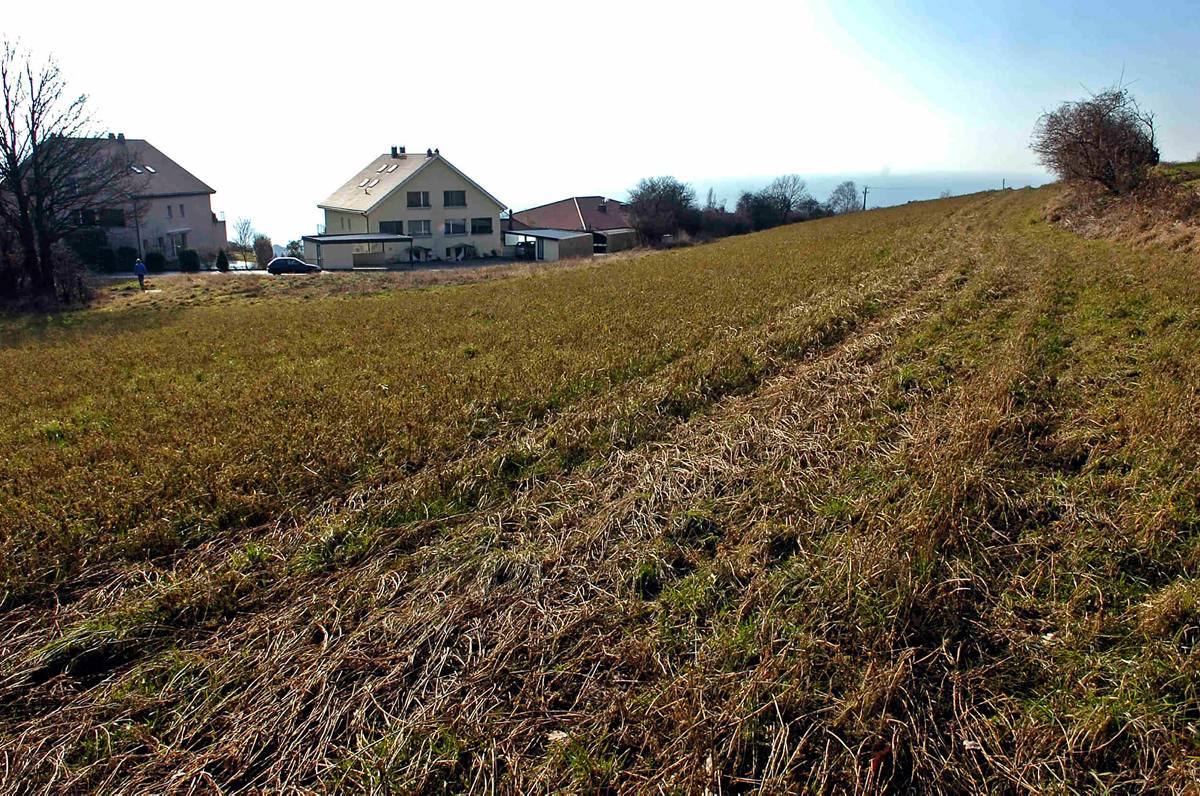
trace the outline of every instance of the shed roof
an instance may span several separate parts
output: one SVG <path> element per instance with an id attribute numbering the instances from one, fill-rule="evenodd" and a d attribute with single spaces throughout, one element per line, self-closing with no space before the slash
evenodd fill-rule
<path id="1" fill-rule="evenodd" d="M 579 237 L 590 236 L 591 232 L 553 229 L 513 229 L 507 231 L 507 234 L 527 236 L 537 238 L 560 240 L 576 238 Z"/>
<path id="2" fill-rule="evenodd" d="M 388 233 L 349 233 L 347 234 L 331 234 L 303 236 L 303 240 L 318 243 L 322 245 L 345 244 L 394 243 L 412 242 L 413 238 L 405 235 Z"/>

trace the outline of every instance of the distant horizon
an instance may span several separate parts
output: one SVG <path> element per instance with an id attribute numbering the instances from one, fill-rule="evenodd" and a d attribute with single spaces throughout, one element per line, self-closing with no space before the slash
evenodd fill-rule
<path id="1" fill-rule="evenodd" d="M 44 5 L 19 4 L 6 12 L 3 31 L 40 57 L 55 56 L 72 93 L 86 93 L 99 130 L 145 138 L 217 191 L 212 208 L 231 220 L 247 216 L 275 241 L 306 234 L 322 220 L 316 205 L 387 147 L 403 144 L 415 153 L 433 147 L 514 210 L 574 195 L 605 193 L 619 199 L 643 177 L 673 175 L 694 185 L 701 199 L 710 184 L 732 195 L 781 174 L 799 173 L 822 201 L 841 178 L 880 185 L 873 207 L 938 196 L 937 184 L 955 193 L 982 188 L 996 177 L 1036 185 L 1048 180 L 1027 144 L 1042 112 L 1122 80 L 1154 114 L 1163 159 L 1189 159 L 1200 150 L 1200 117 L 1191 111 L 1200 92 L 1200 15 L 1190 0 L 1162 0 L 1149 15 L 1116 0 L 914 0 L 901 6 L 860 0 L 803 0 L 785 5 L 745 0 L 736 9 L 700 5 L 682 13 L 665 4 L 612 0 L 599 15 L 584 7 L 530 0 L 517 16 L 506 6 L 469 0 L 454 9 L 453 36 L 427 35 L 401 22 L 421 13 L 419 7 L 364 1 L 352 13 L 282 14 L 272 7 L 215 0 L 187 18 L 185 43 L 213 54 L 182 58 L 180 37 L 162 35 L 160 6 L 145 0 L 128 0 L 118 16 L 101 4 L 71 5 L 68 18 Z M 287 50 L 238 33 L 270 30 L 270 42 L 305 42 Z"/>
<path id="2" fill-rule="evenodd" d="M 869 172 L 830 174 L 799 175 L 806 182 L 809 193 L 818 201 L 824 202 L 835 187 L 848 180 L 853 181 L 860 193 L 864 185 L 869 186 L 868 209 L 897 206 L 912 201 L 938 199 L 945 190 L 954 196 L 1007 187 L 1011 188 L 1038 187 L 1052 182 L 1057 178 L 1044 172 L 1012 172 L 931 170 L 912 172 Z M 725 208 L 732 211 L 741 192 L 760 190 L 778 176 L 793 172 L 779 172 L 778 174 L 696 178 L 676 177 L 694 189 L 698 205 L 703 206 L 709 188 L 714 188 L 718 200 L 723 199 Z M 509 207 L 514 213 L 575 196 L 602 196 L 626 203 L 633 185 L 619 190 L 582 190 Z M 322 199 L 313 202 L 314 211 L 309 229 L 281 237 L 271 236 L 274 243 L 283 245 L 304 235 L 314 234 L 324 219 L 315 204 Z M 504 190 L 501 186 L 495 192 L 503 196 Z M 674 176 L 653 174 L 646 177 Z M 216 205 L 220 206 L 218 190 Z M 227 222 L 235 220 L 226 216 Z"/>

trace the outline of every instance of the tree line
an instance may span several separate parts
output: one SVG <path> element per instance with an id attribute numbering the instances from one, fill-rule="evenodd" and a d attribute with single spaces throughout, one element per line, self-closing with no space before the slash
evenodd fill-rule
<path id="1" fill-rule="evenodd" d="M 693 187 L 671 176 L 644 178 L 632 189 L 627 207 L 631 222 L 644 243 L 653 246 L 672 245 L 681 240 L 707 240 L 771 228 L 781 225 L 859 211 L 858 190 L 853 181 L 845 181 L 835 188 L 825 202 L 818 201 L 808 190 L 806 182 L 798 174 L 787 174 L 777 178 L 761 190 L 742 192 L 732 211 L 728 210 L 724 199 L 718 199 L 713 188 L 709 190 L 703 206 L 698 203 Z"/>

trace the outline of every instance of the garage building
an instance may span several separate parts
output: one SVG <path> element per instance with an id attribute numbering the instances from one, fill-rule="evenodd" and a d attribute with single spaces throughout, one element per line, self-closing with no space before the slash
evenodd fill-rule
<path id="1" fill-rule="evenodd" d="M 592 257 L 594 244 L 592 233 L 575 231 L 548 229 L 522 229 L 505 232 L 505 248 L 530 241 L 535 247 L 535 259 L 541 261 L 553 261 L 576 257 Z"/>

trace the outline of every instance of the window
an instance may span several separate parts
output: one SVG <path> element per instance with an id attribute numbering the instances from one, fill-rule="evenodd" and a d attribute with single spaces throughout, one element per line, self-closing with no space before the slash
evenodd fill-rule
<path id="1" fill-rule="evenodd" d="M 182 202 L 179 206 L 179 210 L 180 216 L 181 218 L 185 217 L 185 208 Z"/>
<path id="2" fill-rule="evenodd" d="M 101 209 L 99 212 L 99 225 L 103 227 L 116 228 L 126 227 L 125 211 L 120 208 L 114 208 L 112 209 Z"/>
<path id="3" fill-rule="evenodd" d="M 427 219 L 425 220 L 409 220 L 409 234 L 413 237 L 431 237 L 431 221 Z"/>
<path id="4" fill-rule="evenodd" d="M 79 212 L 79 222 L 80 226 L 89 227 L 96 226 L 96 211 L 89 209 L 81 209 Z"/>
<path id="5" fill-rule="evenodd" d="M 448 191 L 444 191 L 444 207 L 466 207 L 466 202 L 465 191 L 461 190 Z"/>
<path id="6" fill-rule="evenodd" d="M 465 235 L 467 227 L 465 218 L 457 219 L 445 219 L 444 226 L 444 234 L 449 236 L 452 235 Z"/>
<path id="7" fill-rule="evenodd" d="M 130 167 L 132 171 L 133 171 L 138 174 L 142 174 L 143 173 L 141 169 L 139 167 L 135 165 L 131 165 Z"/>
<path id="8" fill-rule="evenodd" d="M 493 230 L 492 217 L 485 217 L 481 218 L 471 218 L 471 234 L 491 234 Z"/>
<path id="9" fill-rule="evenodd" d="M 157 173 L 155 168 L 151 166 L 145 164 L 144 169 L 150 173 L 153 174 Z"/>
<path id="10" fill-rule="evenodd" d="M 402 234 L 402 221 L 381 221 L 379 224 L 379 232 L 389 234 Z"/>
<path id="11" fill-rule="evenodd" d="M 167 207 L 167 215 L 168 219 L 174 218 L 173 217 L 173 210 L 172 206 L 168 204 Z"/>
<path id="12" fill-rule="evenodd" d="M 407 206 L 411 208 L 430 208 L 429 191 L 407 191 Z"/>
<path id="13" fill-rule="evenodd" d="M 157 237 L 158 246 L 158 250 L 165 250 L 165 242 L 163 237 Z"/>

